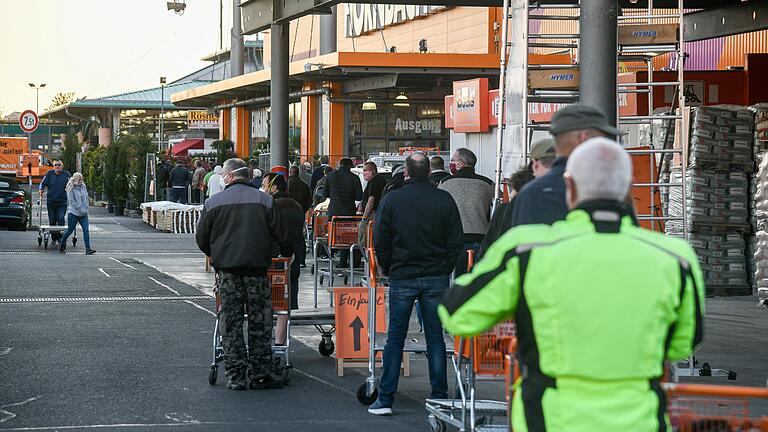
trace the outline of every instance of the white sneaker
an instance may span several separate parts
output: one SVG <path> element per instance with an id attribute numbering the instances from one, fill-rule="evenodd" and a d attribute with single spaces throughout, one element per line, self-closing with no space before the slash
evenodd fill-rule
<path id="1" fill-rule="evenodd" d="M 369 406 L 368 411 L 371 414 L 379 416 L 387 416 L 392 415 L 392 411 L 391 407 L 388 407 L 384 405 L 377 399 L 373 404 Z"/>

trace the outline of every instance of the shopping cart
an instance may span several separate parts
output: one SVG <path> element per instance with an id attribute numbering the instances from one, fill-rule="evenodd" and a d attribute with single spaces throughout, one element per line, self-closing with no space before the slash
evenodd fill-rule
<path id="1" fill-rule="evenodd" d="M 37 203 L 38 211 L 38 246 L 44 245 L 44 249 L 47 249 L 53 233 L 58 233 L 59 237 L 67 230 L 66 221 L 64 226 L 56 225 L 43 224 L 43 207 L 42 203 L 43 201 L 44 191 L 41 190 Z M 73 233 L 72 242 L 73 248 L 77 242 L 77 224 Z"/>
<path id="2" fill-rule="evenodd" d="M 272 294 L 272 308 L 274 317 L 283 316 L 287 317 L 287 324 L 285 345 L 272 345 L 272 351 L 274 356 L 273 363 L 274 371 L 281 371 L 283 383 L 289 384 L 292 365 L 290 358 L 291 299 L 290 290 L 290 270 L 292 258 L 272 258 L 272 263 L 267 275 L 271 286 Z M 219 273 L 217 273 L 214 289 L 215 298 L 216 316 L 213 338 L 213 361 L 210 367 L 209 376 L 209 384 L 214 386 L 217 382 L 219 363 L 223 361 L 224 353 L 221 334 L 219 329 L 220 323 L 219 315 L 221 308 L 221 299 L 219 291 Z M 248 313 L 246 304 L 245 316 Z M 247 325 L 247 319 L 243 322 Z"/>
<path id="3" fill-rule="evenodd" d="M 336 276 L 344 279 L 345 286 L 349 281 L 350 276 L 347 269 L 334 269 L 333 260 L 333 252 L 341 250 L 348 249 L 357 242 L 359 224 L 361 220 L 361 216 L 333 216 L 327 226 L 327 235 L 324 237 L 317 237 L 314 249 L 314 285 L 315 307 L 317 307 L 317 300 L 318 288 L 323 282 L 326 276 L 329 282 L 329 287 L 333 287 Z M 354 261 L 353 255 L 349 256 L 350 261 Z M 324 255 L 328 258 L 320 258 L 320 255 Z M 330 298 L 332 303 L 333 297 L 331 293 Z M 324 264 L 324 268 L 320 268 L 321 264 Z"/>
<path id="4" fill-rule="evenodd" d="M 672 383 L 661 384 L 668 395 L 668 413 L 673 429 L 682 432 L 738 431 L 768 432 L 768 416 L 752 417 L 750 413 L 751 405 L 759 399 L 768 400 L 768 388 Z"/>
<path id="5" fill-rule="evenodd" d="M 355 266 L 354 259 L 350 258 L 349 265 L 349 286 L 355 286 L 355 279 L 356 275 L 360 275 L 360 284 L 367 287 L 368 281 L 368 269 L 364 264 L 362 269 L 356 270 Z M 362 263 L 367 262 L 367 250 L 362 245 L 355 243 L 350 246 L 349 251 L 350 257 L 354 257 L 356 253 L 359 253 Z M 369 248 L 373 246 L 373 233 L 374 221 L 370 221 L 367 226 L 366 233 L 366 244 Z"/>
<path id="6" fill-rule="evenodd" d="M 447 431 L 448 426 L 457 428 L 461 431 L 500 430 L 508 429 L 508 401 L 480 400 L 476 398 L 476 386 L 479 381 L 507 381 L 507 387 L 511 388 L 510 377 L 518 374 L 513 355 L 517 344 L 514 323 L 509 320 L 496 325 L 493 329 L 476 337 L 468 338 L 456 338 L 452 360 L 452 364 L 456 377 L 456 393 L 453 399 L 426 399 L 426 408 L 430 427 L 433 432 Z M 474 252 L 470 250 L 468 254 L 468 271 L 472 267 L 474 260 Z M 502 423 L 494 424 L 497 418 L 506 418 Z"/>
<path id="7" fill-rule="evenodd" d="M 323 262 L 328 257 L 318 257 L 317 250 L 317 243 L 322 239 L 327 240 L 328 220 L 326 211 L 318 210 L 313 209 L 310 218 L 311 232 L 311 236 L 309 240 L 313 256 L 313 262 L 310 272 L 314 275 L 318 262 Z M 316 302 L 314 307 L 317 307 Z"/>

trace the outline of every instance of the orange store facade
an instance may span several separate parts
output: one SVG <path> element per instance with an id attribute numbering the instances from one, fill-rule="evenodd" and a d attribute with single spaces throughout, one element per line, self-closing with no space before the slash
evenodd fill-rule
<path id="1" fill-rule="evenodd" d="M 291 102 L 289 120 L 298 152 L 303 160 L 327 153 L 335 160 L 347 155 L 359 160 L 380 152 L 395 152 L 402 146 L 439 147 L 448 151 L 450 134 L 445 124 L 444 98 L 452 92 L 453 81 L 487 77 L 494 86 L 498 85 L 497 8 L 340 4 L 338 8 L 337 33 L 337 52 L 319 55 L 319 16 L 305 16 L 290 23 L 290 58 L 289 65 Z M 267 30 L 264 34 L 264 56 L 266 69 L 173 95 L 172 100 L 180 104 L 195 104 L 217 109 L 220 120 L 220 137 L 232 139 L 238 156 L 247 157 L 268 138 L 271 36 Z"/>
<path id="2" fill-rule="evenodd" d="M 324 153 L 336 160 L 344 155 L 365 160 L 368 155 L 381 152 L 396 152 L 398 147 L 409 146 L 450 148 L 457 130 L 453 130 L 450 99 L 454 81 L 487 78 L 489 89 L 498 88 L 500 8 L 349 4 L 339 4 L 336 31 L 338 51 L 320 56 L 320 16 L 306 16 L 290 22 L 289 65 L 291 101 L 289 119 L 293 144 L 302 161 Z M 172 95 L 174 104 L 215 107 L 220 119 L 220 137 L 233 139 L 238 156 L 247 157 L 269 137 L 270 33 L 263 33 L 265 69 Z M 747 71 L 691 72 L 686 74 L 704 103 L 753 103 L 756 99 L 765 100 L 765 86 L 757 84 L 758 74 L 748 72 L 765 65 L 765 56 L 753 56 L 743 61 Z M 530 54 L 532 63 L 564 64 L 576 56 L 576 51 L 549 53 L 540 50 Z M 629 95 L 618 102 L 622 114 L 644 114 L 647 104 L 642 95 Z M 558 107 L 531 104 L 531 120 L 546 121 Z M 620 74 L 619 81 L 644 80 L 640 73 Z M 764 52 L 764 46 L 742 46 L 744 52 Z M 488 103 L 492 110 L 497 109 L 497 95 L 491 91 Z M 665 94 L 654 94 L 655 105 L 665 105 Z M 488 119 L 493 127 L 496 117 L 491 114 Z M 661 71 L 655 79 L 664 77 Z"/>

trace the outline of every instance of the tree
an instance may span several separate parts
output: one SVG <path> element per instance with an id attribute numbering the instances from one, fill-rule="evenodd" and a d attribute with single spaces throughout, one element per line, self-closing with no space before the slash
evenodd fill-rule
<path id="1" fill-rule="evenodd" d="M 64 105 L 73 101 L 76 99 L 75 92 L 68 92 L 64 93 L 60 92 L 53 97 L 51 101 L 51 105 L 48 107 L 47 112 L 57 107 Z"/>
<path id="2" fill-rule="evenodd" d="M 226 139 L 213 141 L 211 144 L 212 148 L 216 149 L 216 164 L 221 165 L 228 159 L 235 156 L 233 150 L 234 146 L 233 142 L 225 138 Z"/>
<path id="3" fill-rule="evenodd" d="M 79 153 L 81 148 L 77 140 L 76 134 L 71 133 L 67 133 L 64 139 L 62 154 L 62 161 L 65 167 L 73 173 L 77 168 L 77 153 Z"/>

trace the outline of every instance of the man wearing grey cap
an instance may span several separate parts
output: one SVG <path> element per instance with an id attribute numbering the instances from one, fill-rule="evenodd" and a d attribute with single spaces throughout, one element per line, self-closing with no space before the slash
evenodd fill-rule
<path id="1" fill-rule="evenodd" d="M 598 137 L 614 138 L 619 134 L 618 130 L 609 124 L 605 115 L 598 109 L 589 105 L 573 104 L 564 107 L 554 114 L 550 131 L 554 138 L 555 151 L 556 157 L 549 172 L 526 185 L 517 196 L 512 216 L 511 227 L 530 224 L 550 224 L 564 219 L 568 211 L 565 194 L 565 184 L 563 176 L 568 156 L 581 144 L 591 138 Z"/>
<path id="2" fill-rule="evenodd" d="M 553 139 L 548 138 L 537 141 L 533 143 L 529 152 L 529 159 L 531 162 L 531 167 L 534 177 L 538 178 L 543 176 L 549 172 L 556 158 L 555 143 Z"/>

